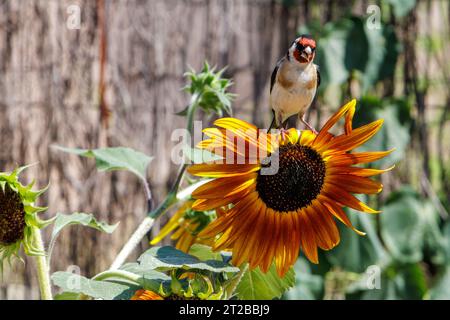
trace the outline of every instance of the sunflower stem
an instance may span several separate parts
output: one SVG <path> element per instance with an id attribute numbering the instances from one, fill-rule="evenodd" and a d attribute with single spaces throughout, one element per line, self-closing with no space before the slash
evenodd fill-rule
<path id="1" fill-rule="evenodd" d="M 36 258 L 38 277 L 39 286 L 42 300 L 53 300 L 49 273 L 49 269 L 46 256 L 43 242 L 40 230 L 36 227 L 33 227 L 32 230 L 34 238 L 36 242 L 36 249 L 45 253 L 34 258 Z"/>
<path id="2" fill-rule="evenodd" d="M 153 225 L 154 219 L 148 216 L 144 218 L 144 219 L 132 235 L 119 253 L 110 267 L 110 270 L 115 270 L 119 268 L 126 260 L 131 253 L 138 245 L 148 232 L 149 232 Z"/>
<path id="3" fill-rule="evenodd" d="M 150 186 L 148 182 L 144 177 L 142 180 L 142 182 L 147 200 L 147 212 L 150 212 L 152 209 L 153 211 L 153 199 L 151 190 Z"/>

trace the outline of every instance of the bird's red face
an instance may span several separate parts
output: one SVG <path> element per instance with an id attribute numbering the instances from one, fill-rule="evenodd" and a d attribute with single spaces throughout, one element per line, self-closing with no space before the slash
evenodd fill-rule
<path id="1" fill-rule="evenodd" d="M 293 53 L 294 58 L 301 63 L 309 63 L 313 61 L 315 56 L 316 44 L 315 40 L 308 36 L 301 36 L 295 40 L 293 44 L 294 48 Z"/>

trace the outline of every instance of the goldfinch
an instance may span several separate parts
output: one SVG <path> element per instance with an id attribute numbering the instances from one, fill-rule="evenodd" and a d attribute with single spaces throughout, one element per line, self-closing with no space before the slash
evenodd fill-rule
<path id="1" fill-rule="evenodd" d="M 318 66 L 313 63 L 315 57 L 316 43 L 314 39 L 307 35 L 300 35 L 292 44 L 283 58 L 279 60 L 271 76 L 270 95 L 270 104 L 273 114 L 273 121 L 268 130 L 275 128 L 285 128 L 288 118 L 298 113 L 299 120 L 306 125 L 306 127 L 316 133 L 316 131 L 305 119 L 305 114 L 312 102 L 316 94 L 320 81 L 320 75 Z"/>

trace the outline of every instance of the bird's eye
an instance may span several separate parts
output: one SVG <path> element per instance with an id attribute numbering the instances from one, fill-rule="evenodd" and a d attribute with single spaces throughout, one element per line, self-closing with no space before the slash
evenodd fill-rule
<path id="1" fill-rule="evenodd" d="M 304 50 L 304 46 L 297 42 L 296 45 L 296 49 L 300 51 L 303 51 Z"/>

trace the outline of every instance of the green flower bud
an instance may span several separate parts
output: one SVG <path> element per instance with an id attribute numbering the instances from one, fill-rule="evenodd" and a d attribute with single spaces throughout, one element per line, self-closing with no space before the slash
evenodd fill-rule
<path id="1" fill-rule="evenodd" d="M 39 212 L 46 210 L 46 208 L 35 206 L 36 199 L 48 188 L 36 191 L 32 190 L 33 183 L 26 185 L 22 185 L 19 180 L 19 175 L 27 166 L 18 168 L 11 173 L 0 172 L 0 273 L 2 270 L 4 261 L 10 262 L 13 255 L 20 259 L 19 251 L 22 246 L 26 254 L 32 256 L 42 255 L 45 253 L 38 249 L 32 230 L 36 228 L 42 229 L 53 221 L 43 221 L 38 216 Z"/>

